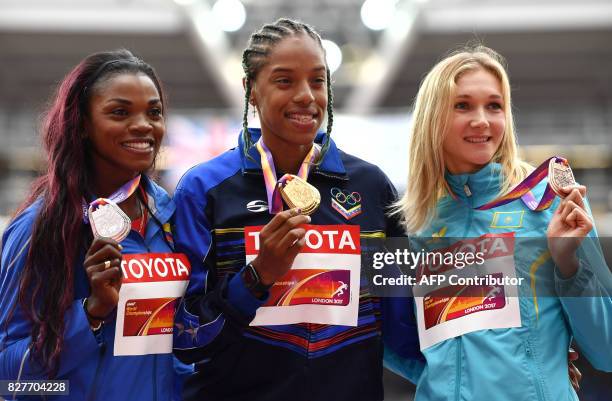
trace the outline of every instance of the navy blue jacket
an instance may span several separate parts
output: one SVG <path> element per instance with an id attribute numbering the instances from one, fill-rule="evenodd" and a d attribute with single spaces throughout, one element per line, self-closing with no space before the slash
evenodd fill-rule
<path id="1" fill-rule="evenodd" d="M 368 281 L 362 273 L 358 325 L 354 327 L 303 323 L 299 324 L 255 327 L 248 326 L 262 302 L 251 295 L 238 273 L 245 265 L 244 226 L 266 225 L 271 219 L 266 203 L 267 196 L 257 150 L 253 146 L 250 150 L 251 159 L 243 155 L 241 141 L 239 146 L 210 161 L 194 167 L 182 178 L 175 192 L 177 208 L 175 237 L 178 250 L 187 254 L 191 261 L 193 270 L 185 304 L 176 317 L 185 330 L 175 330 L 175 352 L 182 361 L 196 364 L 196 374 L 186 382 L 185 400 L 284 400 L 306 401 L 383 400 L 380 299 L 371 296 Z M 307 180 L 321 192 L 321 207 L 311 216 L 313 225 L 347 224 L 360 226 L 362 251 L 368 248 L 367 240 L 402 235 L 398 222 L 386 216 L 387 208 L 396 198 L 396 191 L 386 176 L 378 167 L 338 150 L 332 140 L 322 163 L 312 170 Z M 362 209 L 361 213 L 348 219 L 332 207 L 332 188 L 354 194 Z M 260 137 L 260 130 L 252 130 L 254 141 Z M 356 206 L 344 203 L 346 210 Z M 324 135 L 318 134 L 317 141 L 321 141 Z"/>

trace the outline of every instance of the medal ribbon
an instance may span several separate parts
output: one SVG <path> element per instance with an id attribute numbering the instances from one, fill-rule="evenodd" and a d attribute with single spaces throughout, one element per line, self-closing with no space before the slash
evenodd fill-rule
<path id="1" fill-rule="evenodd" d="M 292 178 L 292 174 L 284 174 L 277 182 L 277 177 L 272 154 L 260 137 L 256 145 L 257 149 L 260 154 L 262 170 L 267 193 L 269 214 L 277 214 L 283 210 L 283 204 L 279 189 L 283 185 Z M 318 156 L 320 151 L 318 145 L 314 144 L 306 156 L 299 169 L 297 176 L 305 180 L 307 180 L 311 167 L 314 161 Z"/>
<path id="2" fill-rule="evenodd" d="M 140 174 L 122 186 L 116 191 L 107 198 L 99 198 L 88 204 L 84 199 L 82 200 L 83 214 L 83 219 L 86 224 L 89 224 L 88 211 L 89 207 L 97 208 L 99 206 L 103 205 L 108 204 L 107 200 L 112 202 L 118 204 L 124 201 L 130 197 L 135 191 L 138 187 L 141 179 Z"/>
<path id="3" fill-rule="evenodd" d="M 569 166 L 568 161 L 561 157 L 553 156 L 542 163 L 526 178 L 508 193 L 483 205 L 473 208 L 477 210 L 486 210 L 506 204 L 520 198 L 527 207 L 533 211 L 541 211 L 549 208 L 552 204 L 556 195 L 549 183 L 547 185 L 543 195 L 539 202 L 535 198 L 531 191 L 535 186 L 548 176 L 548 169 L 551 159 L 554 159 L 555 163 L 560 163 Z"/>

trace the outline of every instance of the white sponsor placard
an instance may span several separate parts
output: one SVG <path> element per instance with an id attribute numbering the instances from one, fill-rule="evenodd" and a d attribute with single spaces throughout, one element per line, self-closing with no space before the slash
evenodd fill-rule
<path id="1" fill-rule="evenodd" d="M 164 253 L 153 253 L 149 254 L 124 254 L 121 266 L 123 277 L 117 308 L 117 318 L 115 332 L 114 355 L 138 355 L 171 353 L 172 349 L 174 322 L 174 315 L 178 298 L 182 297 L 189 281 L 191 269 L 187 258 L 184 254 Z"/>
<path id="2" fill-rule="evenodd" d="M 295 259 L 290 271 L 275 283 L 270 290 L 270 296 L 266 304 L 257 310 L 252 326 L 309 323 L 356 326 L 358 320 L 361 264 L 360 235 L 359 225 L 306 225 L 305 246 Z M 263 226 L 245 228 L 245 241 L 246 263 L 251 262 L 259 253 L 259 234 Z"/>
<path id="3" fill-rule="evenodd" d="M 423 263 L 417 271 L 417 285 L 414 290 L 420 346 L 422 350 L 442 341 L 479 330 L 520 327 L 521 323 L 516 273 L 514 262 L 514 233 L 487 235 L 474 239 L 460 241 L 444 249 L 435 249 L 439 254 L 463 252 L 481 252 L 483 263 L 466 266 L 461 269 L 442 263 Z"/>

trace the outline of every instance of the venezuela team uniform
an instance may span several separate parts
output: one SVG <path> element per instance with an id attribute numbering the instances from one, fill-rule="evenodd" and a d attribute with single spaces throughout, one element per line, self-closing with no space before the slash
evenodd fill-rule
<path id="1" fill-rule="evenodd" d="M 183 361 L 196 364 L 196 373 L 186 382 L 185 400 L 279 400 L 316 401 L 383 400 L 380 299 L 371 296 L 367 279 L 361 274 L 357 326 L 306 323 L 260 326 L 250 326 L 257 310 L 265 302 L 254 297 L 247 288 L 239 272 L 245 267 L 245 227 L 260 227 L 272 220 L 266 201 L 267 195 L 258 152 L 254 146 L 250 150 L 251 159 L 243 154 L 241 141 L 239 146 L 210 161 L 190 169 L 181 180 L 174 195 L 177 208 L 175 237 L 178 250 L 187 254 L 192 264 L 192 276 L 183 308 L 178 311 L 174 353 Z M 379 168 L 339 150 L 332 141 L 321 163 L 311 169 L 308 182 L 317 188 L 321 195 L 321 206 L 312 216 L 311 225 L 332 225 L 339 229 L 348 225 L 359 227 L 362 253 L 368 249 L 368 240 L 402 235 L 397 222 L 387 217 L 388 207 L 397 197 L 393 186 Z M 254 141 L 259 140 L 260 130 L 251 130 Z M 322 140 L 324 134 L 318 134 L 316 142 Z"/>

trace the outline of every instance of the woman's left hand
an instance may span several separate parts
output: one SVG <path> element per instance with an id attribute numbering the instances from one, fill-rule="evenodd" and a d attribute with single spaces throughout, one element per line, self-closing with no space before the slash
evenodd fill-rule
<path id="1" fill-rule="evenodd" d="M 578 261 L 576 257 L 576 251 L 585 236 L 590 232 L 593 227 L 593 222 L 585 208 L 583 197 L 586 195 L 586 186 L 575 186 L 562 189 L 567 195 L 561 202 L 554 214 L 549 224 L 547 232 L 548 245 L 551 255 L 561 274 L 565 278 L 573 276 L 578 268 Z"/>

